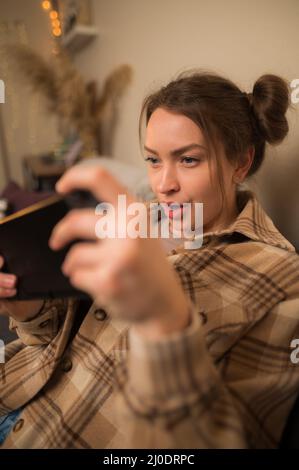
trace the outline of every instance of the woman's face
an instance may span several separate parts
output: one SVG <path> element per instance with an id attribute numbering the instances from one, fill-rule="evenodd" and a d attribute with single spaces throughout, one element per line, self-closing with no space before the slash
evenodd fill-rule
<path id="1" fill-rule="evenodd" d="M 145 159 L 148 165 L 148 173 L 151 186 L 159 201 L 167 204 L 174 202 L 180 204 L 187 202 L 203 202 L 203 224 L 205 232 L 219 228 L 231 222 L 236 215 L 235 191 L 236 187 L 233 181 L 234 167 L 228 161 L 223 151 L 221 151 L 220 160 L 222 164 L 224 183 L 227 195 L 227 209 L 222 212 L 222 195 L 219 185 L 211 183 L 218 178 L 212 179 L 209 167 L 207 146 L 203 134 L 198 126 L 190 119 L 184 115 L 171 112 L 162 108 L 158 108 L 153 113 L 149 120 L 146 131 L 145 146 Z M 211 171 L 216 177 L 216 166 L 212 159 L 211 166 Z M 172 218 L 181 217 L 180 210 L 172 212 Z"/>

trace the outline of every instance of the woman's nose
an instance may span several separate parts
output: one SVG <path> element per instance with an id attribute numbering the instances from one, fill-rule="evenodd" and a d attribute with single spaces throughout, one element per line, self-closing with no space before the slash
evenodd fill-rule
<path id="1" fill-rule="evenodd" d="M 165 169 L 161 175 L 161 178 L 158 185 L 158 191 L 161 193 L 165 194 L 175 192 L 177 192 L 180 188 L 179 182 L 175 171 L 170 169 Z"/>

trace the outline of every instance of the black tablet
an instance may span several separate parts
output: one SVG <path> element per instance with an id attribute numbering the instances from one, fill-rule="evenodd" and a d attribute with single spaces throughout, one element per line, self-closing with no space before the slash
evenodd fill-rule
<path id="1" fill-rule="evenodd" d="M 71 208 L 78 207 L 96 207 L 97 201 L 88 193 L 79 191 L 72 193 L 66 197 L 55 195 L 32 205 L 0 220 L 0 254 L 4 257 L 5 263 L 2 269 L 3 272 L 11 273 L 17 275 L 17 296 L 5 300 L 24 300 L 44 298 L 54 298 L 69 297 L 88 298 L 87 294 L 75 289 L 61 271 L 61 266 L 71 244 L 59 251 L 51 250 L 48 243 L 52 230 L 59 220 L 64 217 Z"/>

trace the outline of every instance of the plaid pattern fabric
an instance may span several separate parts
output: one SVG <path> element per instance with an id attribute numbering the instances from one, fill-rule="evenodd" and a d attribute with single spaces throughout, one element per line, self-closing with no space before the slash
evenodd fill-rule
<path id="1" fill-rule="evenodd" d="M 277 447 L 288 415 L 299 392 L 299 366 L 291 362 L 291 341 L 299 336 L 299 259 L 293 247 L 277 230 L 252 193 L 244 192 L 238 195 L 240 213 L 234 223 L 225 230 L 205 234 L 203 247 L 189 252 L 182 247 L 173 250 L 169 257 L 192 304 L 192 320 L 188 328 L 161 341 L 147 341 L 129 329 L 127 324 L 115 320 L 93 304 L 75 336 L 69 340 L 74 319 L 74 302 L 57 301 L 47 305 L 38 317 L 28 322 L 11 321 L 11 328 L 15 328 L 20 338 L 6 347 L 6 363 L 0 374 L 0 416 L 20 407 L 24 408 L 13 429 L 3 444 L 3 448 L 216 448 L 239 447 L 244 448 Z"/>

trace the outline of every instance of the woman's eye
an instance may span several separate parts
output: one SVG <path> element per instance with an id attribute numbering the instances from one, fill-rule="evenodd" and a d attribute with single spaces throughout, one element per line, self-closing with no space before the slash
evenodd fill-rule
<path id="1" fill-rule="evenodd" d="M 145 161 L 150 163 L 152 166 L 156 166 L 159 162 L 159 160 L 155 157 L 149 157 L 151 156 L 147 157 L 146 156 Z"/>
<path id="2" fill-rule="evenodd" d="M 189 166 L 193 166 L 197 164 L 198 162 L 199 164 L 200 159 L 192 157 L 191 157 L 185 156 L 187 157 L 183 157 L 181 161 L 185 164 Z"/>

